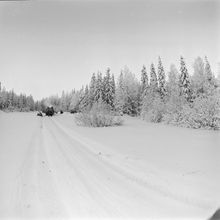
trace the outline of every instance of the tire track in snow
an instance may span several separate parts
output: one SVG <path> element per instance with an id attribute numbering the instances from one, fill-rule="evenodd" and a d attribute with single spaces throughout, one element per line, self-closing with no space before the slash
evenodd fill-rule
<path id="1" fill-rule="evenodd" d="M 103 211 L 102 207 L 108 201 L 100 202 L 97 206 L 97 200 L 101 201 L 105 200 L 105 195 L 101 194 L 100 190 L 96 191 L 91 187 L 95 185 L 92 183 L 94 179 L 90 179 L 89 183 L 85 176 L 87 172 L 83 163 L 82 165 L 81 158 L 76 151 L 71 150 L 69 144 L 63 141 L 63 138 L 54 129 L 54 124 L 51 124 L 51 120 L 48 118 L 46 127 L 48 131 L 47 137 L 50 135 L 53 139 L 54 143 L 53 147 L 57 148 L 58 150 L 56 154 L 60 155 L 61 167 L 65 168 L 66 173 L 61 173 L 60 171 L 56 172 L 56 177 L 62 178 L 61 185 L 66 188 L 67 192 L 61 192 L 63 195 L 63 200 L 68 200 L 68 204 L 66 204 L 68 210 L 72 210 L 72 215 L 75 216 L 83 216 L 83 217 L 87 216 L 104 217 L 102 216 L 108 217 L 112 215 L 109 209 L 110 205 L 109 203 L 109 207 L 103 207 L 107 211 Z M 118 215 L 120 211 L 115 208 L 114 212 Z M 74 186 L 78 186 L 77 190 Z M 84 202 L 86 199 L 86 203 Z M 69 198 L 72 197 L 73 199 Z"/>
<path id="2" fill-rule="evenodd" d="M 22 164 L 20 168 L 14 184 L 14 190 L 12 193 L 12 204 L 14 204 L 14 208 L 15 210 L 10 213 L 15 217 L 30 218 L 35 218 L 65 216 L 65 213 L 63 213 L 62 205 L 54 189 L 53 179 L 52 179 L 49 166 L 50 166 L 47 161 L 47 156 L 44 151 L 45 147 L 43 137 L 43 120 L 41 119 L 40 123 L 37 129 L 32 136 L 29 144 Z"/>
<path id="3" fill-rule="evenodd" d="M 167 198 L 158 200 L 151 192 L 147 193 L 140 187 L 129 181 L 117 172 L 115 172 L 99 158 L 95 155 L 88 154 L 80 143 L 68 137 L 54 125 L 52 121 L 51 122 L 52 126 L 48 126 L 54 134 L 53 138 L 56 138 L 55 142 L 59 142 L 60 146 L 65 152 L 65 157 L 69 157 L 70 162 L 69 166 L 75 173 L 76 169 L 80 173 L 79 180 L 77 175 L 75 185 L 82 184 L 88 186 L 87 194 L 91 195 L 93 203 L 98 205 L 101 209 L 101 213 L 105 213 L 104 217 L 125 217 L 130 218 L 151 217 L 149 218 L 168 215 L 167 206 L 163 207 L 167 202 Z M 168 205 L 174 216 L 177 212 L 172 208 L 179 210 L 180 206 L 175 204 L 174 206 Z M 158 214 L 158 204 L 160 207 L 160 211 Z M 78 199 L 77 194 L 74 199 Z M 86 205 L 87 201 L 82 201 Z M 93 216 L 97 217 L 97 213 Z"/>
<path id="4" fill-rule="evenodd" d="M 101 209 L 100 213 L 104 213 L 106 217 L 139 217 L 146 217 L 158 216 L 158 204 L 166 204 L 167 201 L 159 201 L 151 194 L 143 193 L 143 188 L 138 187 L 118 173 L 113 171 L 110 167 L 101 161 L 103 160 L 96 155 L 92 155 L 85 150 L 82 144 L 69 137 L 59 129 L 57 127 L 52 121 L 54 119 L 50 119 L 51 125 L 48 124 L 48 128 L 53 136 L 54 140 L 62 152 L 64 158 L 68 158 L 67 161 L 72 172 L 77 172 L 75 183 L 75 185 L 82 184 L 86 187 L 86 192 L 92 199 L 93 203 L 98 205 Z M 167 212 L 166 208 L 161 208 L 161 213 L 165 213 Z"/>
<path id="5" fill-rule="evenodd" d="M 110 169 L 124 177 L 134 183 L 145 188 L 146 188 L 150 189 L 156 193 L 160 194 L 161 196 L 170 198 L 185 204 L 203 209 L 211 209 L 211 208 L 216 206 L 216 205 L 215 201 L 212 201 L 205 199 L 202 200 L 199 198 L 194 197 L 185 195 L 180 192 L 175 192 L 171 189 L 165 185 L 159 184 L 156 181 L 146 177 L 144 178 L 137 175 L 133 173 L 132 172 L 122 168 L 115 160 L 112 163 L 111 159 L 106 158 L 102 157 L 100 161 L 110 168 Z M 85 148 L 79 149 L 85 153 L 85 154 L 89 155 L 97 160 L 97 156 L 98 152 L 91 150 L 94 145 L 99 145 L 99 144 L 93 141 L 83 137 L 75 132 L 76 131 L 71 130 L 71 133 L 69 130 L 53 119 L 51 120 L 57 128 L 58 129 L 68 138 L 78 142 Z M 157 176 L 158 180 L 161 178 Z"/>

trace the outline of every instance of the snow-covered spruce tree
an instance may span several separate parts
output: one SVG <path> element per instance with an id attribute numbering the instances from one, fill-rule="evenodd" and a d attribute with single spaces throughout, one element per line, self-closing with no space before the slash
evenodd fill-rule
<path id="1" fill-rule="evenodd" d="M 27 106 L 26 107 L 28 111 L 34 111 L 34 107 L 35 105 L 33 97 L 30 95 L 28 96 L 27 97 Z M 16 107 L 16 103 L 15 101 L 15 105 Z M 13 99 L 16 99 L 16 95 L 15 98 Z"/>
<path id="2" fill-rule="evenodd" d="M 148 77 L 145 65 L 143 65 L 143 67 L 141 71 L 141 81 L 140 90 L 141 96 L 141 100 L 143 100 L 144 96 L 145 96 L 149 85 L 148 84 Z"/>
<path id="3" fill-rule="evenodd" d="M 155 65 L 151 64 L 150 73 L 150 85 L 148 90 L 143 100 L 143 102 L 141 110 L 141 115 L 143 119 L 148 121 L 155 122 L 161 122 L 163 119 L 164 114 L 165 110 L 165 104 L 162 100 L 160 94 L 158 90 L 158 86 L 157 77 L 154 66 Z"/>
<path id="4" fill-rule="evenodd" d="M 125 67 L 121 72 L 116 89 L 115 107 L 118 112 L 127 114 L 132 115 L 136 115 L 138 114 L 139 100 L 138 95 L 139 97 L 139 89 L 140 85 L 134 74 L 127 68 L 129 67 Z"/>
<path id="5" fill-rule="evenodd" d="M 89 104 L 89 89 L 87 84 L 84 91 L 83 91 L 79 105 L 80 112 L 81 111 L 83 111 L 88 110 Z"/>
<path id="6" fill-rule="evenodd" d="M 121 72 L 118 79 L 116 88 L 115 93 L 115 99 L 114 104 L 116 111 L 120 113 L 121 114 L 123 114 L 124 110 L 125 100 L 125 94 L 123 82 L 124 76 L 123 77 L 123 73 L 121 70 Z"/>
<path id="7" fill-rule="evenodd" d="M 124 92 L 125 98 L 124 113 L 128 114 L 133 116 L 138 114 L 139 104 L 139 91 L 140 85 L 134 74 L 127 68 L 129 67 L 125 67 L 123 70 L 124 77 L 123 82 Z"/>
<path id="8" fill-rule="evenodd" d="M 82 112 L 83 110 L 83 102 L 82 104 L 85 94 L 84 86 L 83 85 L 79 92 L 79 97 L 78 104 L 79 112 Z"/>
<path id="9" fill-rule="evenodd" d="M 158 84 L 157 77 L 154 65 L 152 62 L 150 69 L 150 88 L 151 92 L 156 93 L 158 90 Z"/>
<path id="10" fill-rule="evenodd" d="M 189 76 L 183 57 L 181 57 L 180 60 L 180 73 L 178 83 L 178 93 L 175 94 L 174 91 L 170 97 L 169 96 L 169 101 L 167 102 L 166 109 L 166 114 L 164 118 L 164 120 L 168 123 L 175 124 L 181 126 L 186 126 L 188 123 L 188 119 L 187 119 L 192 107 L 192 93 L 190 81 Z"/>
<path id="11" fill-rule="evenodd" d="M 109 103 L 112 110 L 115 110 L 115 104 L 114 106 L 115 98 L 115 93 L 116 87 L 113 73 L 110 78 L 110 95 L 111 93 L 110 99 L 110 103 Z"/>
<path id="12" fill-rule="evenodd" d="M 70 107 L 69 107 L 71 112 L 74 113 L 79 112 L 79 102 L 80 96 L 79 91 L 74 91 L 72 94 L 70 103 Z"/>
<path id="13" fill-rule="evenodd" d="M 183 105 L 187 102 L 183 96 L 180 96 L 179 78 L 179 74 L 177 69 L 175 65 L 171 63 L 170 70 L 168 73 L 168 79 L 166 84 L 167 96 L 167 101 L 165 107 L 165 113 L 163 119 L 166 123 L 171 124 L 178 124 L 181 119 L 181 112 L 183 108 Z"/>
<path id="14" fill-rule="evenodd" d="M 192 78 L 192 88 L 195 95 L 194 94 L 194 98 L 195 98 L 202 95 L 205 96 L 209 95 L 208 94 L 212 93 L 215 88 L 216 84 L 217 84 L 214 76 L 212 73 L 211 68 L 207 59 L 207 57 L 205 57 L 205 63 L 206 63 L 205 65 L 203 61 L 199 56 L 195 61 L 193 66 L 194 68 L 194 72 Z"/>
<path id="15" fill-rule="evenodd" d="M 66 108 L 66 111 L 70 111 L 70 106 L 72 97 L 74 93 L 74 90 L 70 91 L 72 92 L 66 94 L 65 104 Z"/>
<path id="16" fill-rule="evenodd" d="M 99 72 L 97 73 L 97 77 L 95 89 L 95 100 L 93 101 L 98 102 L 98 100 L 101 100 L 99 99 L 103 100 L 103 83 L 102 74 L 103 73 Z"/>
<path id="17" fill-rule="evenodd" d="M 90 109 L 95 101 L 96 84 L 96 79 L 97 81 L 95 73 L 93 73 L 89 86 L 89 103 Z"/>
<path id="18" fill-rule="evenodd" d="M 178 92 L 179 92 L 178 83 L 179 76 L 178 71 L 175 65 L 171 63 L 170 70 L 168 73 L 168 79 L 166 85 L 166 89 L 169 97 L 173 95 L 179 95 Z"/>
<path id="19" fill-rule="evenodd" d="M 194 70 L 194 75 L 201 77 L 205 76 L 204 75 L 205 69 L 203 59 L 201 57 L 197 57 L 194 62 L 193 66 Z"/>
<path id="20" fill-rule="evenodd" d="M 210 65 L 207 59 L 207 57 L 205 57 L 205 65 L 203 61 L 199 56 L 195 61 L 193 66 L 194 68 L 194 73 L 192 77 L 192 87 L 196 97 L 202 95 L 207 95 L 212 92 L 215 89 L 216 83 L 217 85 L 216 80 L 214 74 L 212 73 Z"/>
<path id="21" fill-rule="evenodd" d="M 103 97 L 102 95 L 103 103 L 104 101 L 107 105 L 108 103 L 108 99 L 110 88 L 110 84 L 109 86 L 110 80 L 110 68 L 107 68 L 105 75 L 104 75 L 102 83 L 103 83 Z"/>
<path id="22" fill-rule="evenodd" d="M 205 91 L 205 87 L 204 89 L 206 78 L 205 79 L 204 68 L 204 63 L 201 57 L 197 57 L 194 62 L 193 66 L 194 70 L 194 74 L 193 72 L 191 83 L 194 94 L 195 98 L 196 97 L 202 93 L 206 92 Z"/>
<path id="23" fill-rule="evenodd" d="M 213 81 L 213 76 L 214 78 L 212 71 L 208 60 L 206 56 L 205 57 L 205 75 L 206 77 L 209 82 Z"/>
<path id="24" fill-rule="evenodd" d="M 60 100 L 60 107 L 62 111 L 66 111 L 67 110 L 66 107 L 66 95 L 64 91 L 62 91 L 62 94 Z"/>
<path id="25" fill-rule="evenodd" d="M 180 60 L 180 76 L 179 81 L 180 91 L 180 95 L 184 96 L 188 102 L 191 102 L 192 100 L 192 92 L 190 86 L 190 81 L 188 71 L 185 64 L 184 58 L 181 55 Z"/>
<path id="26" fill-rule="evenodd" d="M 114 81 L 112 81 L 112 78 L 110 74 L 110 69 L 108 68 L 106 72 L 106 74 L 103 79 L 103 101 L 113 109 L 114 103 L 114 90 L 115 85 L 113 85 L 114 83 Z"/>
<path id="27" fill-rule="evenodd" d="M 162 63 L 160 56 L 158 59 L 158 91 L 162 100 L 164 100 L 166 93 L 165 82 L 166 84 L 165 77 L 165 73 Z"/>
<path id="28" fill-rule="evenodd" d="M 112 97 L 112 103 L 111 104 L 114 110 L 115 110 L 115 99 L 116 87 L 114 75 L 112 73 L 111 79 L 111 83 Z"/>
<path id="29" fill-rule="evenodd" d="M 204 73 L 205 71 L 204 75 L 205 73 L 206 82 L 205 87 L 208 94 L 215 92 L 215 90 L 218 86 L 218 82 L 213 73 L 211 69 L 211 67 L 207 58 L 206 56 L 205 58 L 205 69 Z"/>
<path id="30" fill-rule="evenodd" d="M 72 90 L 70 93 L 65 93 L 63 90 L 62 93 L 60 100 L 60 110 L 65 111 L 69 111 L 71 100 L 73 92 Z"/>

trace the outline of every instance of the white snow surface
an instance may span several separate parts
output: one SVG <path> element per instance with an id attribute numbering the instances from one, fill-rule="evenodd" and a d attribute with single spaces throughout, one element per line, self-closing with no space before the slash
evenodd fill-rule
<path id="1" fill-rule="evenodd" d="M 41 219 L 69 219 L 73 218 L 106 219 L 112 218 L 117 219 L 135 219 L 139 218 L 152 219 L 207 219 L 220 205 L 220 135 L 218 131 L 197 130 L 173 127 L 160 124 L 147 123 L 136 118 L 124 117 L 124 125 L 119 127 L 97 128 L 78 127 L 74 122 L 74 115 L 66 113 L 52 117 L 37 117 L 35 113 L 6 113 L 0 112 L 0 219 L 30 218 Z"/>

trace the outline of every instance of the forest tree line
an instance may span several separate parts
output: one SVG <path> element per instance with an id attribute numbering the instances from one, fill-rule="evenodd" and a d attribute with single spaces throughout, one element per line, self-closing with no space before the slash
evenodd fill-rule
<path id="1" fill-rule="evenodd" d="M 31 95 L 27 96 L 25 94 L 21 94 L 19 95 L 14 92 L 14 90 L 7 91 L 4 86 L 3 89 L 0 81 L 0 110 L 11 111 L 33 111 L 37 109 L 36 103 Z"/>
<path id="2" fill-rule="evenodd" d="M 220 125 L 220 79 L 212 72 L 210 64 L 207 58 L 197 57 L 193 64 L 193 73 L 189 74 L 186 64 L 182 56 L 180 60 L 179 70 L 173 63 L 166 75 L 161 58 L 159 56 L 157 66 L 151 64 L 149 70 L 143 65 L 140 75 L 140 80 L 130 71 L 128 67 L 123 68 L 116 82 L 114 76 L 108 68 L 104 74 L 100 72 L 92 75 L 90 83 L 79 90 L 73 90 L 67 93 L 63 92 L 61 96 L 51 96 L 34 103 L 32 96 L 17 95 L 12 91 L 7 92 L 3 89 L 0 93 L 0 108 L 12 108 L 28 110 L 44 110 L 47 105 L 52 105 L 57 111 L 61 110 L 66 111 L 72 111 L 73 113 L 90 111 L 95 103 L 99 102 L 108 106 L 111 111 L 121 115 L 126 114 L 133 116 L 139 116 L 147 121 L 154 122 L 163 122 L 176 125 L 197 128 L 205 128 L 218 129 Z"/>

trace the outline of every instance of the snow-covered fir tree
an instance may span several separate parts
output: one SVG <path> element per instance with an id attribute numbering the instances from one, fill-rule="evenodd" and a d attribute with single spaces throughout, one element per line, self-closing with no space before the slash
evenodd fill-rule
<path id="1" fill-rule="evenodd" d="M 66 95 L 64 91 L 62 91 L 62 93 L 60 103 L 60 109 L 63 111 L 67 111 L 67 104 L 68 106 L 67 99 L 67 93 Z"/>
<path id="2" fill-rule="evenodd" d="M 87 84 L 83 92 L 82 93 L 82 97 L 80 103 L 79 108 L 81 111 L 86 110 L 89 105 L 89 89 Z"/>
<path id="3" fill-rule="evenodd" d="M 114 105 L 117 111 L 121 114 L 123 113 L 123 109 L 125 102 L 125 97 L 124 93 L 125 94 L 123 82 L 124 78 L 122 70 L 121 72 L 118 79 L 117 84 L 117 86 L 115 92 L 115 100 Z"/>
<path id="4" fill-rule="evenodd" d="M 197 57 L 194 62 L 193 66 L 194 70 L 194 72 L 192 76 L 192 86 L 195 96 L 201 95 L 200 94 L 205 92 L 205 84 L 206 78 L 204 72 L 204 63 L 201 57 Z"/>
<path id="5" fill-rule="evenodd" d="M 106 74 L 103 79 L 103 101 L 112 108 L 113 108 L 114 100 L 114 93 L 113 89 L 114 90 L 113 86 L 110 72 L 110 68 L 108 68 L 106 72 Z"/>
<path id="6" fill-rule="evenodd" d="M 138 114 L 139 100 L 139 91 L 140 85 L 134 74 L 130 71 L 128 67 L 126 67 L 122 70 L 123 72 L 124 77 L 123 80 L 124 98 L 124 104 L 123 108 L 124 113 L 131 115 L 136 115 Z"/>
<path id="7" fill-rule="evenodd" d="M 194 70 L 194 75 L 196 75 L 200 76 L 200 77 L 204 75 L 204 63 L 202 58 L 201 57 L 197 57 L 194 62 L 193 66 Z"/>
<path id="8" fill-rule="evenodd" d="M 205 59 L 205 72 L 204 70 L 205 74 L 205 75 L 207 79 L 210 83 L 213 81 L 214 76 L 212 72 L 211 67 L 207 58 L 206 56 Z"/>
<path id="9" fill-rule="evenodd" d="M 78 101 L 77 106 L 79 111 L 81 112 L 83 110 L 82 107 L 82 103 L 84 98 L 85 90 L 84 92 L 84 87 L 83 85 L 79 92 Z"/>
<path id="10" fill-rule="evenodd" d="M 95 86 L 95 99 L 94 101 L 96 102 L 101 99 L 102 101 L 103 97 L 103 84 L 102 73 L 100 72 L 97 73 L 97 78 Z"/>
<path id="11" fill-rule="evenodd" d="M 115 98 L 116 87 L 114 75 L 113 73 L 111 77 L 111 82 L 112 92 L 114 97 L 113 102 Z"/>
<path id="12" fill-rule="evenodd" d="M 192 100 L 192 94 L 190 86 L 190 81 L 188 71 L 185 64 L 184 58 L 181 55 L 180 62 L 180 77 L 179 81 L 180 91 L 180 95 L 183 95 L 186 99 L 187 101 L 191 102 Z"/>
<path id="13" fill-rule="evenodd" d="M 183 97 L 181 96 L 180 96 L 179 77 L 179 73 L 175 65 L 173 64 L 171 64 L 170 69 L 168 73 L 168 79 L 166 84 L 167 96 L 166 106 L 166 110 L 168 114 L 166 115 L 168 122 L 170 119 L 168 118 L 175 118 L 175 116 L 174 116 L 181 108 L 182 104 L 182 100 L 185 101 Z"/>
<path id="14" fill-rule="evenodd" d="M 72 111 L 77 112 L 79 111 L 79 103 L 80 91 L 74 91 L 74 92 L 71 97 L 70 108 Z"/>
<path id="15" fill-rule="evenodd" d="M 207 94 L 211 94 L 215 93 L 216 87 L 217 89 L 219 85 L 218 80 L 213 73 L 211 69 L 210 63 L 209 62 L 206 56 L 205 59 L 205 75 L 204 73 L 206 81 L 205 85 L 206 91 Z"/>
<path id="16" fill-rule="evenodd" d="M 141 94 L 141 98 L 142 100 L 145 95 L 147 91 L 148 85 L 149 87 L 148 82 L 148 77 L 145 65 L 143 65 L 143 67 L 141 71 L 141 84 L 140 88 L 141 86 L 141 92 L 140 90 Z"/>
<path id="17" fill-rule="evenodd" d="M 178 71 L 175 65 L 171 63 L 170 70 L 168 73 L 168 79 L 166 85 L 166 89 L 168 93 L 169 96 L 174 95 L 172 94 L 178 95 L 178 77 L 179 79 L 178 75 Z"/>
<path id="18" fill-rule="evenodd" d="M 150 69 L 150 88 L 152 92 L 157 92 L 158 88 L 157 76 L 156 73 L 155 68 L 153 63 L 152 62 Z"/>
<path id="19" fill-rule="evenodd" d="M 166 83 L 165 78 L 165 73 L 162 63 L 160 56 L 158 59 L 158 90 L 161 98 L 164 99 L 164 98 L 166 94 L 165 83 Z"/>
<path id="20" fill-rule="evenodd" d="M 105 75 L 104 75 L 102 83 L 103 83 L 103 96 L 102 98 L 105 103 L 108 103 L 107 98 L 107 97 L 109 94 L 109 92 L 110 88 L 109 90 L 110 85 L 109 87 L 110 77 L 110 68 L 107 68 Z"/>
<path id="21" fill-rule="evenodd" d="M 116 87 L 113 73 L 110 79 L 110 92 L 111 90 L 110 95 L 111 93 L 110 100 L 110 105 L 113 110 L 115 108 L 114 104 L 115 98 L 115 93 Z"/>
<path id="22" fill-rule="evenodd" d="M 89 86 L 89 104 L 91 108 L 95 100 L 96 86 L 96 76 L 94 72 L 91 78 L 91 80 Z"/>

